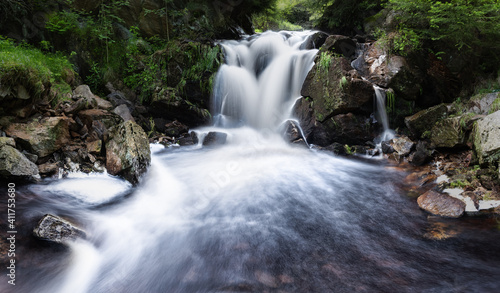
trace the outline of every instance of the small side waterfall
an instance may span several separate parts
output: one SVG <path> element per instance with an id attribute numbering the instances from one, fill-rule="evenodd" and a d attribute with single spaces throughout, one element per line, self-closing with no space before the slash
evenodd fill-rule
<path id="1" fill-rule="evenodd" d="M 241 41 L 225 41 L 221 44 L 224 49 L 226 57 L 226 63 L 220 68 L 215 81 L 212 109 L 214 120 L 214 125 L 218 127 L 228 127 L 249 126 L 256 129 L 276 131 L 280 125 L 290 118 L 293 106 L 296 100 L 300 95 L 300 91 L 307 74 L 314 64 L 313 60 L 318 50 L 305 50 L 300 48 L 307 40 L 310 32 L 269 32 L 256 36 L 250 37 Z"/>
<path id="2" fill-rule="evenodd" d="M 389 128 L 389 123 L 388 116 L 386 110 L 386 91 L 378 86 L 374 85 L 375 95 L 376 96 L 375 103 L 375 111 L 377 120 L 381 123 L 383 127 L 383 131 L 381 135 L 376 138 L 376 143 L 381 143 L 381 142 L 389 140 L 393 138 L 395 134 L 393 130 Z"/>

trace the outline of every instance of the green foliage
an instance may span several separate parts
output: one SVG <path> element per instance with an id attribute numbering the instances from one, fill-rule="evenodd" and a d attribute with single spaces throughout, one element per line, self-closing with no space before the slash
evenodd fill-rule
<path id="1" fill-rule="evenodd" d="M 469 55 L 479 56 L 485 60 L 489 59 L 484 68 L 489 66 L 496 70 L 496 65 L 490 65 L 497 63 L 499 59 L 493 52 L 500 48 L 498 40 L 500 36 L 500 2 L 496 0 L 457 0 L 451 1 L 417 0 L 408 1 L 404 0 L 389 0 L 387 7 L 397 12 L 399 21 L 405 25 L 399 27 L 399 32 L 407 39 L 401 43 L 413 46 L 416 40 L 423 42 L 430 42 L 432 51 L 446 52 L 449 56 L 458 55 L 453 58 L 465 58 Z M 402 48 L 396 46 L 396 51 Z"/>
<path id="2" fill-rule="evenodd" d="M 386 109 L 387 114 L 389 115 L 396 112 L 396 105 L 395 94 L 393 90 L 387 90 L 386 93 L 387 102 Z"/>
<path id="3" fill-rule="evenodd" d="M 452 182 L 451 181 L 450 186 L 449 184 L 450 188 L 462 188 L 462 189 L 466 187 L 471 185 L 471 183 L 466 180 L 462 181 L 463 180 L 456 180 Z"/>
<path id="4" fill-rule="evenodd" d="M 488 112 L 488 114 L 491 114 L 495 112 L 500 110 L 500 98 L 496 98 L 492 104 Z"/>
<path id="5" fill-rule="evenodd" d="M 303 3 L 308 2 L 304 0 L 278 0 L 273 6 L 259 13 L 252 15 L 252 24 L 257 31 L 276 30 L 286 30 L 295 31 L 302 30 L 306 27 L 311 27 L 309 20 L 311 13 Z"/>
<path id="6" fill-rule="evenodd" d="M 355 154 L 356 151 L 354 147 L 350 147 L 349 145 L 345 144 L 344 147 L 344 149 L 347 155 L 351 155 Z"/>
<path id="7" fill-rule="evenodd" d="M 67 89 L 68 87 L 66 80 L 74 78 L 74 72 L 71 64 L 66 57 L 59 53 L 56 54 L 44 53 L 40 50 L 25 44 L 17 45 L 11 40 L 0 37 L 0 83 L 5 86 L 16 86 L 19 84 L 25 86 L 30 93 L 36 97 L 40 97 L 50 86 L 58 85 L 59 88 Z"/>
<path id="8" fill-rule="evenodd" d="M 327 75 L 334 58 L 329 52 L 321 52 L 319 56 L 319 58 L 317 62 L 317 73 L 318 73 L 322 76 L 326 77 L 326 75 Z"/>

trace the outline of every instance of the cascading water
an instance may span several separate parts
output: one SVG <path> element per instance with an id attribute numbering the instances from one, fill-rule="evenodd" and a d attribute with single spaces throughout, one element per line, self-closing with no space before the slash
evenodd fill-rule
<path id="1" fill-rule="evenodd" d="M 373 87 L 375 92 L 376 114 L 377 118 L 383 126 L 383 130 L 382 134 L 377 137 L 376 142 L 379 143 L 392 139 L 395 135 L 394 131 L 390 129 L 388 116 L 386 110 L 386 94 L 385 90 L 375 85 Z"/>
<path id="2" fill-rule="evenodd" d="M 222 43 L 226 57 L 226 64 L 222 65 L 217 75 L 214 90 L 213 108 L 215 126 L 229 127 L 242 125 L 274 131 L 285 121 L 291 118 L 291 110 L 296 101 L 300 96 L 301 89 L 308 72 L 314 65 L 313 61 L 317 50 L 301 50 L 302 45 L 307 39 L 309 33 L 267 32 L 258 37 L 239 41 L 227 41 Z"/>
<path id="3" fill-rule="evenodd" d="M 414 199 L 407 198 L 394 182 L 401 182 L 404 175 L 382 165 L 349 160 L 313 150 L 289 146 L 274 130 L 290 116 L 288 108 L 297 94 L 300 81 L 310 67 L 309 60 L 314 51 L 298 51 L 305 34 L 283 33 L 269 33 L 239 41 L 225 42 L 228 64 L 220 69 L 215 105 L 216 126 L 227 126 L 228 140 L 225 146 L 207 148 L 200 146 L 173 148 L 152 145 L 152 164 L 142 183 L 135 188 L 120 179 L 105 175 L 71 177 L 18 188 L 16 201 L 18 230 L 16 258 L 16 286 L 8 285 L 6 274 L 0 275 L 0 292 L 36 293 L 237 292 L 498 292 L 500 288 L 500 231 L 484 226 L 479 229 L 467 222 L 429 218 L 418 207 Z M 70 244 L 68 249 L 36 240 L 31 235 L 33 225 L 47 212 L 72 220 L 87 231 L 87 238 Z M 440 229 L 448 231 L 449 239 L 438 241 L 423 236 Z M 289 72 L 298 63 L 304 72 Z M 272 84 L 291 87 L 275 89 Z M 5 202 L 0 203 L 0 208 L 6 210 Z"/>

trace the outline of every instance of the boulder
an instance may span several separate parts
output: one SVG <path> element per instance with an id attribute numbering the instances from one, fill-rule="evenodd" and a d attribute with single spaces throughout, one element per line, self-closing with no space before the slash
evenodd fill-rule
<path id="1" fill-rule="evenodd" d="M 493 164 L 499 161 L 500 157 L 500 111 L 497 111 L 476 122 L 473 132 L 474 150 L 478 159 L 480 163 L 488 163 Z"/>
<path id="2" fill-rule="evenodd" d="M 33 232 L 34 236 L 41 239 L 46 240 L 53 242 L 60 243 L 65 243 L 70 241 L 74 241 L 78 238 L 85 238 L 86 234 L 83 230 L 77 227 L 68 221 L 59 217 L 50 214 L 46 214 L 38 223 Z"/>
<path id="3" fill-rule="evenodd" d="M 410 155 L 409 159 L 408 159 L 411 164 L 415 166 L 421 166 L 431 160 L 432 156 L 432 151 L 427 148 L 426 142 L 422 141 L 419 141 L 416 146 L 416 148 L 415 152 Z"/>
<path id="4" fill-rule="evenodd" d="M 94 96 L 95 99 L 97 103 L 97 108 L 105 110 L 111 110 L 113 108 L 113 104 L 111 102 L 97 96 Z"/>
<path id="5" fill-rule="evenodd" d="M 418 197 L 417 201 L 420 208 L 425 210 L 430 213 L 444 217 L 455 218 L 461 217 L 464 213 L 466 205 L 464 202 L 456 198 L 452 197 L 447 194 L 438 192 L 433 190 L 430 190 Z"/>
<path id="6" fill-rule="evenodd" d="M 226 143 L 227 135 L 226 133 L 218 132 L 209 132 L 205 137 L 203 140 L 203 146 L 207 146 L 222 145 Z"/>
<path id="7" fill-rule="evenodd" d="M 91 109 L 87 110 L 84 110 L 78 113 L 78 118 L 81 122 L 83 126 L 81 134 L 84 138 L 88 136 L 88 141 L 99 140 L 103 140 L 105 136 L 108 132 L 110 128 L 123 122 L 123 119 L 119 116 L 113 113 L 100 109 Z"/>
<path id="8" fill-rule="evenodd" d="M 300 126 L 295 123 L 294 121 L 288 120 L 284 125 L 284 136 L 287 141 L 292 142 L 302 139 L 302 135 L 301 133 Z"/>
<path id="9" fill-rule="evenodd" d="M 175 137 L 179 137 L 180 135 L 188 132 L 189 131 L 189 127 L 177 121 L 172 121 L 174 122 L 166 123 L 164 126 L 164 133 L 169 136 Z"/>
<path id="10" fill-rule="evenodd" d="M 353 57 L 356 51 L 356 43 L 350 38 L 346 36 L 338 35 L 331 35 L 326 38 L 324 43 L 321 47 L 321 51 L 328 51 L 336 54 L 340 54 L 345 57 L 349 58 Z"/>
<path id="11" fill-rule="evenodd" d="M 399 156 L 408 156 L 411 152 L 413 149 L 415 145 L 415 143 L 405 136 L 400 136 L 391 140 L 391 144 L 395 152 L 397 152 Z"/>
<path id="12" fill-rule="evenodd" d="M 87 108 L 93 108 L 97 107 L 97 102 L 93 94 L 90 89 L 87 85 L 79 85 L 73 92 L 73 98 L 74 100 L 78 100 L 83 99 L 83 101 L 87 106 Z"/>
<path id="13" fill-rule="evenodd" d="M 130 121 L 128 120 L 135 122 L 135 120 L 132 115 L 129 108 L 125 104 L 121 104 L 114 109 L 113 112 L 114 113 L 118 115 L 125 121 Z"/>
<path id="14" fill-rule="evenodd" d="M 404 119 L 405 123 L 408 128 L 416 137 L 420 137 L 424 132 L 429 131 L 434 127 L 437 122 L 447 117 L 448 112 L 448 108 L 445 104 L 441 104 L 436 106 L 423 110 L 411 116 L 409 116 Z"/>
<path id="15" fill-rule="evenodd" d="M 350 113 L 346 114 L 339 114 L 328 119 L 322 123 L 323 130 L 325 131 L 326 145 L 336 142 L 343 144 L 354 145 L 362 145 L 367 141 L 371 141 L 375 138 L 376 134 L 368 118 Z M 314 139 L 311 143 L 318 144 Z M 313 138 L 316 138 L 317 133 L 315 133 Z"/>
<path id="16" fill-rule="evenodd" d="M 109 136 L 105 143 L 106 155 L 106 167 L 109 173 L 113 175 L 118 175 L 122 176 L 133 184 L 137 184 L 142 174 L 146 172 L 151 160 L 151 156 L 148 139 L 146 134 L 142 128 L 134 122 L 130 121 L 125 121 L 109 130 Z"/>
<path id="17" fill-rule="evenodd" d="M 495 100 L 500 99 L 498 91 L 497 93 L 478 94 L 478 95 L 472 97 L 469 101 L 467 105 L 469 112 L 472 112 L 476 114 L 482 115 L 486 115 L 490 114 L 491 108 L 492 106 L 495 102 Z"/>
<path id="18" fill-rule="evenodd" d="M 364 112 L 370 114 L 373 110 L 373 103 L 374 89 L 370 82 L 360 79 L 350 77 L 349 72 L 353 70 L 349 63 L 345 58 L 331 57 L 331 62 L 329 68 L 322 68 L 320 64 L 324 61 L 318 60 L 307 76 L 302 88 L 301 93 L 304 97 L 308 97 L 313 100 L 312 106 L 316 120 L 321 122 L 334 115 L 352 112 Z"/>
<path id="19" fill-rule="evenodd" d="M 71 118 L 63 117 L 48 117 L 38 121 L 33 121 L 27 124 L 21 123 L 13 123 L 9 125 L 5 131 L 8 135 L 14 138 L 19 145 L 40 157 L 44 157 L 53 153 L 59 149 L 70 141 L 70 136 L 69 129 L 70 125 L 75 123 Z"/>
<path id="20" fill-rule="evenodd" d="M 465 132 L 462 126 L 461 120 L 462 122 L 464 118 L 461 116 L 456 116 L 458 117 L 447 118 L 438 122 L 431 130 L 431 141 L 436 147 L 441 148 L 451 148 L 465 145 Z"/>
<path id="21" fill-rule="evenodd" d="M 30 178 L 39 174 L 38 167 L 19 151 L 14 147 L 13 143 L 13 139 L 1 137 L 0 140 L 0 176 L 7 178 L 18 177 L 25 177 Z"/>
<path id="22" fill-rule="evenodd" d="M 301 49 L 308 49 L 306 50 L 315 49 L 319 49 L 325 42 L 329 35 L 323 32 L 317 32 L 309 36 L 306 41 L 301 45 Z"/>

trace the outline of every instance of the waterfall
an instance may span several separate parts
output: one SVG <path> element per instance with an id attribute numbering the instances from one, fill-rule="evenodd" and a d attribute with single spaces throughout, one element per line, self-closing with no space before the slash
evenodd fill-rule
<path id="1" fill-rule="evenodd" d="M 273 32 L 269 31 L 257 36 L 249 37 L 241 41 L 225 41 L 221 43 L 226 56 L 225 64 L 219 69 L 216 78 L 212 103 L 214 126 L 226 128 L 230 127 L 249 126 L 256 129 L 276 131 L 280 125 L 291 118 L 293 106 L 298 98 L 304 81 L 309 71 L 312 67 L 317 50 L 309 50 L 301 49 L 302 45 L 308 41 L 309 32 Z"/>
<path id="2" fill-rule="evenodd" d="M 373 87 L 375 91 L 375 97 L 376 97 L 375 101 L 376 107 L 375 106 L 377 120 L 381 123 L 383 127 L 383 131 L 381 135 L 375 139 L 377 143 L 378 143 L 392 139 L 394 136 L 394 131 L 390 129 L 389 124 L 388 116 L 386 110 L 386 91 L 378 86 L 374 85 Z"/>

